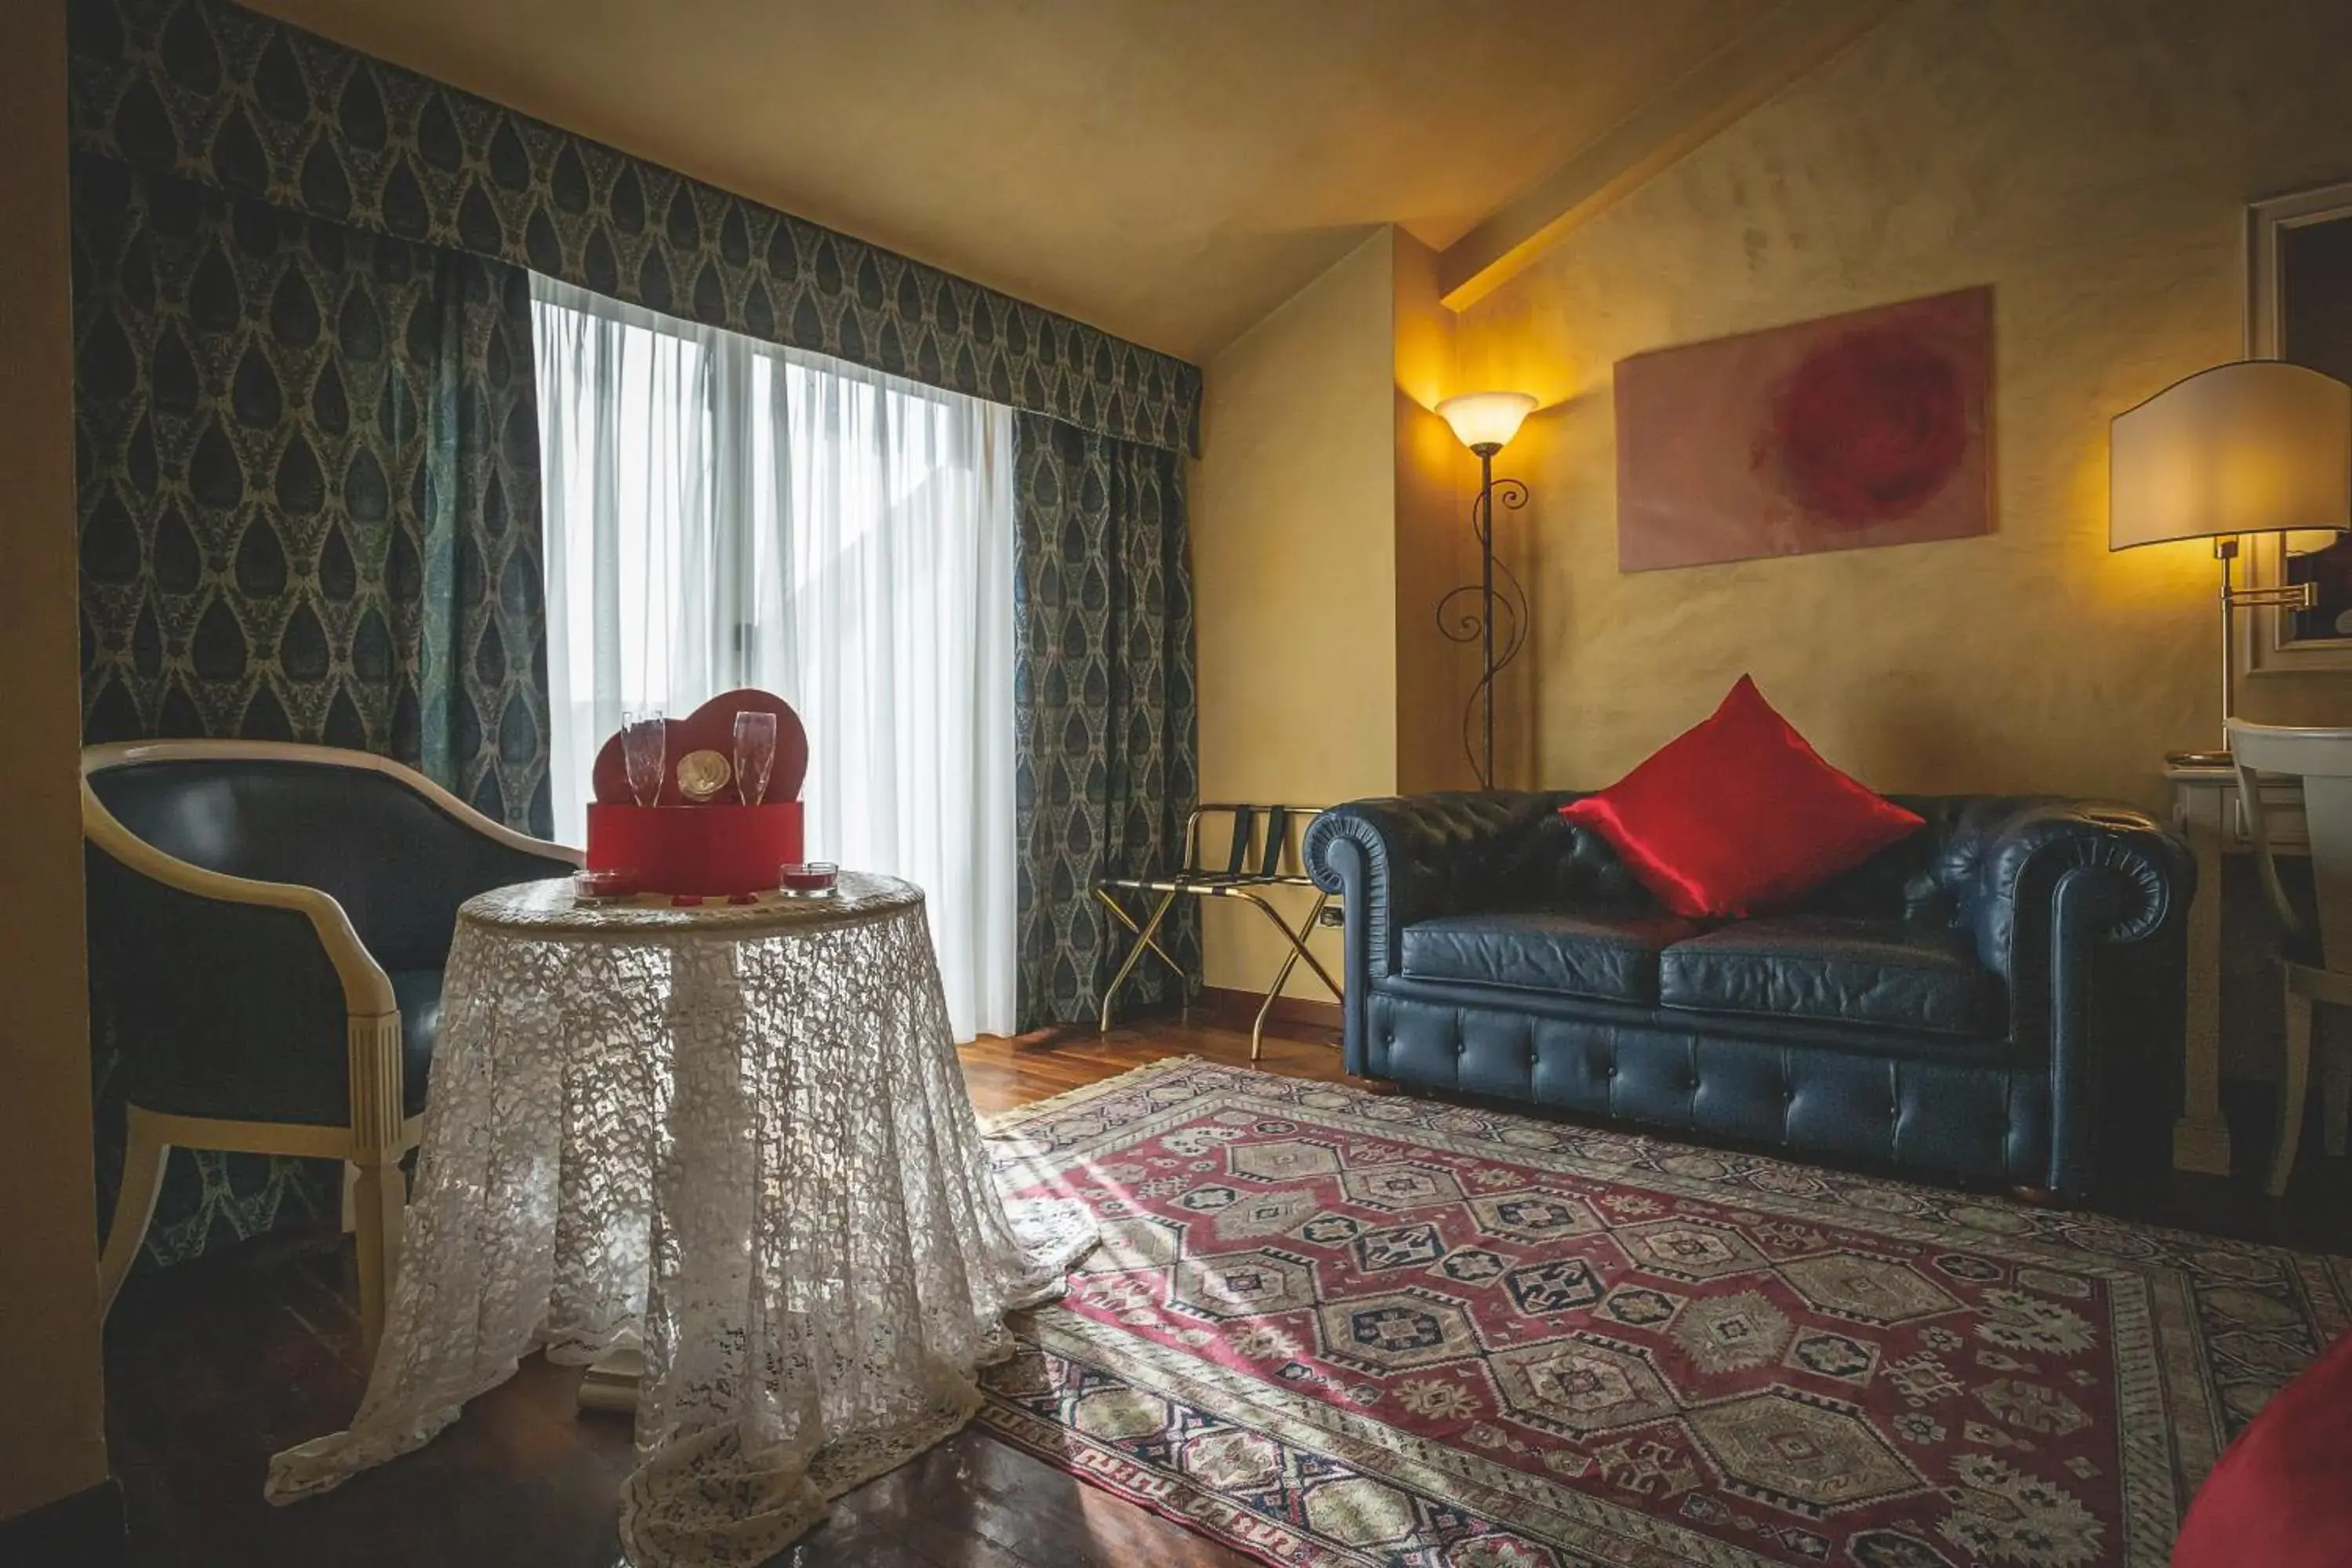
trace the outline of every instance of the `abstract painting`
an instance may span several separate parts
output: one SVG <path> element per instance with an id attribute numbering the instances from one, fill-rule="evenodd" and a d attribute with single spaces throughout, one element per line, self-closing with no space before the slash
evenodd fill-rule
<path id="1" fill-rule="evenodd" d="M 1991 531 L 1989 391 L 1991 356 L 1991 289 L 1979 288 L 1630 357 L 1615 366 L 1620 569 L 1626 572 L 1968 537 Z"/>

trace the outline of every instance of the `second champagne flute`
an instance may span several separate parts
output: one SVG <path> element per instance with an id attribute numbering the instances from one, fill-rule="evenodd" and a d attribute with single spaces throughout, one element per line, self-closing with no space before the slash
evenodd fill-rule
<path id="1" fill-rule="evenodd" d="M 772 712 L 743 710 L 735 714 L 733 724 L 734 753 L 734 775 L 741 803 L 749 806 L 761 805 L 772 770 L 777 734 L 777 717 Z"/>

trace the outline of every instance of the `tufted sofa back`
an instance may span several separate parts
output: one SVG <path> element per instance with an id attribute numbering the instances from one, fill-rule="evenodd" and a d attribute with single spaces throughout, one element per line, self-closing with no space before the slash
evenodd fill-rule
<path id="1" fill-rule="evenodd" d="M 1657 906 L 1601 834 L 1559 816 L 1558 807 L 1587 792 L 1564 791 L 1423 797 L 1444 804 L 1426 813 L 1428 859 L 1416 869 L 1423 877 L 1455 884 L 1440 894 L 1447 905 L 1483 904 L 1497 909 L 1592 906 L 1649 911 Z M 1959 920 L 1963 900 L 1975 879 L 1988 833 L 2033 797 L 1897 795 L 1888 797 L 1925 819 L 1925 828 L 1812 892 L 1800 907 L 1803 912 L 1949 925 Z"/>
<path id="2" fill-rule="evenodd" d="M 1453 792 L 1360 804 L 1392 822 L 1394 861 L 1382 868 L 1391 883 L 1372 942 L 1376 954 L 1388 952 L 1391 911 L 1493 910 L 1594 906 L 1647 912 L 1658 907 L 1601 835 L 1559 816 L 1559 806 L 1586 792 Z M 1991 863 L 1997 845 L 2012 860 L 2041 840 L 2034 833 L 2018 837 L 2019 824 L 2047 815 L 2053 831 L 2080 826 L 2085 812 L 2108 812 L 2117 826 L 2137 830 L 2153 826 L 2131 808 L 2097 806 L 2052 796 L 1896 795 L 1887 797 L 1924 818 L 1923 829 L 1807 896 L 1797 911 L 1975 930 L 1984 940 L 1987 965 L 2002 967 L 1992 945 L 2007 943 L 2007 920 L 1995 906 L 2008 900 L 2019 866 Z M 1320 821 L 1309 831 L 1307 864 L 1332 891 L 1339 890 L 1336 874 L 1318 864 L 1339 824 Z"/>

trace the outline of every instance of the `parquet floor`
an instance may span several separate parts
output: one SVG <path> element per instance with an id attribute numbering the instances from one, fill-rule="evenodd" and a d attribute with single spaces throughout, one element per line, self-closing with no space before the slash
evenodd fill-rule
<path id="1" fill-rule="evenodd" d="M 140 1568 L 614 1568 L 615 1489 L 631 1464 L 626 1419 L 578 1413 L 572 1400 L 578 1372 L 531 1361 L 433 1444 L 328 1496 L 274 1510 L 259 1495 L 268 1454 L 347 1421 L 362 1387 L 348 1251 L 331 1232 L 277 1237 L 131 1283 L 108 1325 L 109 1426 L 114 1468 L 125 1489 Z M 1083 1564 L 1202 1568 L 1246 1561 L 989 1437 L 970 1431 L 840 1500 L 827 1523 L 779 1562 L 779 1568 L 1059 1568 Z M 2352 1217 L 2339 1162 L 2311 1161 L 2288 1201 L 2263 1200 L 2251 1174 L 2235 1181 L 2176 1176 L 2153 1157 L 2121 1166 L 2101 1206 L 2138 1218 L 2328 1250 L 2352 1250 Z M 1246 1064 L 1246 1036 L 1169 1023 L 1093 1036 L 978 1043 L 962 1053 L 974 1102 L 986 1114 L 1075 1088 L 1174 1054 Z M 1326 1079 L 1340 1077 L 1338 1052 L 1327 1045 L 1269 1039 L 1264 1069 Z M 2266 1134 L 2252 1106 L 2240 1130 L 2242 1164 L 2258 1171 Z"/>

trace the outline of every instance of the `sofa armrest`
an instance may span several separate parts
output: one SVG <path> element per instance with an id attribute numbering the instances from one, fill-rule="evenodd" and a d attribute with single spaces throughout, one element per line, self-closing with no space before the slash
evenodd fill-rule
<path id="1" fill-rule="evenodd" d="M 1303 845 L 1307 868 L 1319 889 L 1343 897 L 1347 925 L 1350 988 L 1360 974 L 1385 977 L 1399 967 L 1402 931 L 1412 923 L 1447 914 L 1507 907 L 1525 899 L 1538 859 L 1529 853 L 1546 829 L 1559 825 L 1558 804 L 1569 796 L 1550 792 L 1453 792 L 1357 801 L 1328 809 L 1310 824 Z"/>
<path id="2" fill-rule="evenodd" d="M 2003 977 L 2010 994 L 2010 1038 L 2021 1049 L 2043 1052 L 2049 1064 L 2052 1126 L 2050 1188 L 2070 1194 L 2083 1191 L 2094 1171 L 2099 1021 L 2137 1015 L 2124 996 L 2112 994 L 2094 1004 L 2103 968 L 2099 950 L 2150 943 L 2181 920 L 2195 891 L 2195 867 L 2187 847 L 2144 812 L 2116 804 L 2049 799 L 1991 802 L 1972 833 L 1957 834 L 1946 855 L 1946 875 L 1959 895 L 1959 921 L 1974 939 L 1980 962 Z"/>
<path id="3" fill-rule="evenodd" d="M 2128 944 L 2149 940 L 2184 911 L 2195 889 L 2195 866 L 2186 846 L 2142 810 L 2111 803 L 2025 798 L 1984 803 L 1992 808 L 1947 846 L 1944 880 L 1958 893 L 1959 921 L 1974 938 L 1980 962 L 2007 980 L 2013 995 L 2046 993 L 2061 947 L 2071 943 Z"/>

